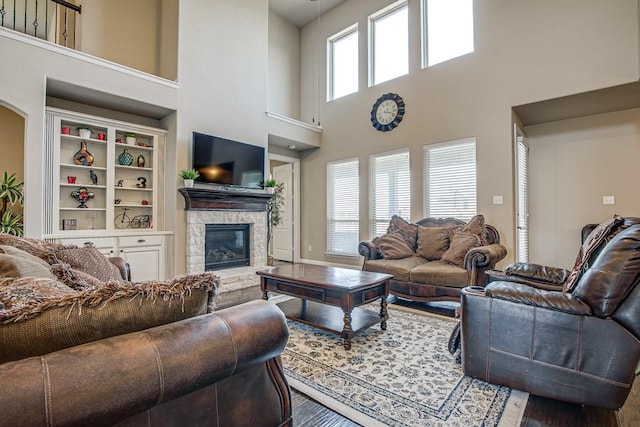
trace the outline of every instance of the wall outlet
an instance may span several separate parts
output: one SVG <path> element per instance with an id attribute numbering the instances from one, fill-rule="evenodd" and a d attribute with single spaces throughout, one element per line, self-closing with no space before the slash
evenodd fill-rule
<path id="1" fill-rule="evenodd" d="M 308 245 L 308 251 L 311 252 L 312 250 L 312 245 Z"/>
<path id="2" fill-rule="evenodd" d="M 603 204 L 606 205 L 611 205 L 615 204 L 615 197 L 613 196 L 603 196 Z"/>
<path id="3" fill-rule="evenodd" d="M 503 196 L 501 195 L 494 195 L 493 198 L 493 204 L 496 205 L 502 205 L 503 203 Z"/>

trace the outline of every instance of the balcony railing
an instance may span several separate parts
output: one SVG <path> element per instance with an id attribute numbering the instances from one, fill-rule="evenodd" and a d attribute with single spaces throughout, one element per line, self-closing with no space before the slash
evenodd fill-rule
<path id="1" fill-rule="evenodd" d="M 35 37 L 53 42 L 63 46 L 75 49 L 76 41 L 76 31 L 79 16 L 81 12 L 81 6 L 62 0 L 0 0 L 0 25 Z"/>

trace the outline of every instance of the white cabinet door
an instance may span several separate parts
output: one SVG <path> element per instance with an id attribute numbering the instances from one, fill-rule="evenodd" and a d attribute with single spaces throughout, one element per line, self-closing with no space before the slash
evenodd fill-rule
<path id="1" fill-rule="evenodd" d="M 130 236 L 119 238 L 119 255 L 129 263 L 131 270 L 131 280 L 137 282 L 151 280 L 164 280 L 165 276 L 164 259 L 165 255 L 164 246 L 164 240 L 162 236 Z"/>

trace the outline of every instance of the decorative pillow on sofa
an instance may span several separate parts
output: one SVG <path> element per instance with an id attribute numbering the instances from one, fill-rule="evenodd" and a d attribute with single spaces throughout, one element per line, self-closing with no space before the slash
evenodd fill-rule
<path id="1" fill-rule="evenodd" d="M 0 363 L 43 354 L 112 336 L 138 331 L 206 313 L 209 295 L 215 292 L 218 278 L 210 272 L 177 277 L 173 280 L 161 282 L 107 282 L 101 288 L 77 292 L 56 281 L 44 279 L 10 279 L 0 280 L 0 334 Z"/>
<path id="2" fill-rule="evenodd" d="M 382 255 L 384 259 L 400 259 L 408 257 L 414 254 L 413 250 L 408 246 L 403 236 L 399 233 L 388 233 L 382 236 L 374 238 L 372 242 L 377 248 Z"/>
<path id="3" fill-rule="evenodd" d="M 49 260 L 52 265 L 62 262 L 68 263 L 72 268 L 88 274 L 103 282 L 114 281 L 124 281 L 119 269 L 113 264 L 94 246 L 89 245 L 84 247 L 62 248 L 52 252 L 52 256 Z"/>
<path id="4" fill-rule="evenodd" d="M 481 214 L 476 215 L 466 224 L 459 230 L 463 233 L 467 233 L 476 234 L 479 238 L 482 246 L 488 243 L 486 236 L 487 231 L 486 229 L 484 216 Z"/>
<path id="5" fill-rule="evenodd" d="M 418 227 L 416 224 L 412 224 L 397 215 L 393 215 L 386 233 L 399 233 L 404 239 L 411 251 L 415 251 L 417 239 L 417 235 Z"/>
<path id="6" fill-rule="evenodd" d="M 466 255 L 469 250 L 475 247 L 482 246 L 481 240 L 477 234 L 471 233 L 467 233 L 460 231 L 454 231 L 452 236 L 450 245 L 446 252 L 442 256 L 441 260 L 447 263 L 465 268 L 464 260 Z"/>
<path id="7" fill-rule="evenodd" d="M 89 289 L 94 289 L 104 285 L 104 282 L 89 274 L 79 270 L 73 269 L 68 263 L 59 263 L 51 265 L 51 271 L 58 281 L 77 291 L 81 291 Z"/>
<path id="8" fill-rule="evenodd" d="M 443 255 L 449 247 L 450 243 L 450 235 L 451 231 L 449 228 L 441 227 L 426 227 L 418 226 L 417 254 L 428 260 L 436 260 L 441 259 Z"/>
<path id="9" fill-rule="evenodd" d="M 8 245 L 22 250 L 28 253 L 46 261 L 51 252 L 64 248 L 73 247 L 73 245 L 69 246 L 55 243 L 51 243 L 41 240 L 23 237 L 19 237 L 7 234 L 0 233 L 0 245 Z"/>
<path id="10" fill-rule="evenodd" d="M 586 266 L 590 264 L 591 259 L 593 255 L 600 251 L 607 242 L 610 236 L 615 229 L 624 222 L 624 218 L 618 215 L 614 215 L 613 217 L 606 220 L 593 229 L 581 246 L 572 270 L 564 284 L 563 291 L 570 292 L 574 289 L 583 273 Z"/>
<path id="11" fill-rule="evenodd" d="M 55 276 L 50 271 L 50 266 L 43 260 L 20 249 L 7 245 L 0 245 L 0 277 L 11 277 L 15 278 L 24 277 L 33 277 L 46 278 L 55 280 Z"/>

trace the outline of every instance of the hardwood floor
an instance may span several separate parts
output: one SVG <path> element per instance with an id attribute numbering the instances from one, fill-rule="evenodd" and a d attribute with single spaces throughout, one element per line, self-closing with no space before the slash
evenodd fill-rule
<path id="1" fill-rule="evenodd" d="M 636 380 L 628 399 L 621 410 L 615 411 L 592 407 L 585 407 L 530 395 L 525 409 L 520 427 L 540 427 L 544 426 L 561 427 L 625 427 L 640 426 L 640 380 Z M 294 424 L 297 427 L 353 427 L 359 425 L 331 410 L 305 395 L 292 389 L 292 404 Z M 419 304 L 410 304 L 415 308 L 419 308 Z"/>

